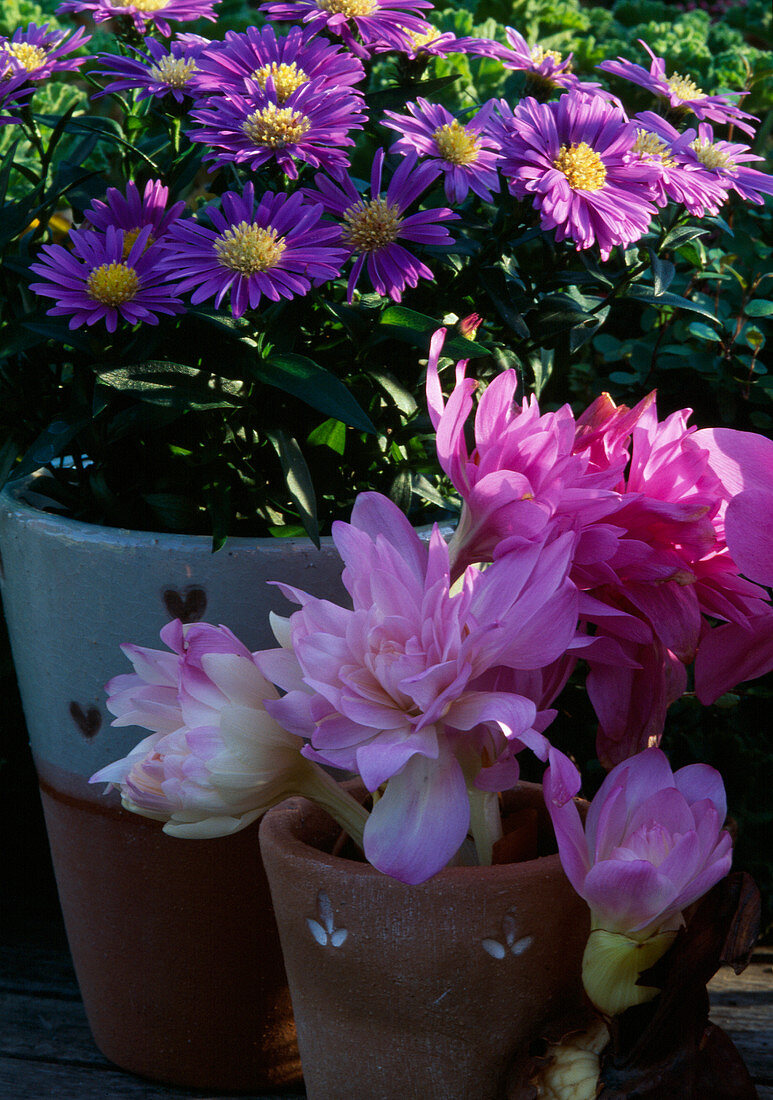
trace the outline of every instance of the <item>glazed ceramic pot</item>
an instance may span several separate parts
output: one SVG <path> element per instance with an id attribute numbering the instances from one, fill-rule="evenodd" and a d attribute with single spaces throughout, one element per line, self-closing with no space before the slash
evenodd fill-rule
<path id="1" fill-rule="evenodd" d="M 292 799 L 268 812 L 260 826 L 261 849 L 272 892 L 292 998 L 308 1100 L 404 1100 L 413 1096 L 428 1100 L 497 1100 L 505 1095 L 507 1082 L 549 1022 L 570 1012 L 582 1002 L 581 961 L 589 926 L 587 906 L 573 891 L 555 854 L 493 867 L 450 867 L 420 886 L 407 886 L 363 863 L 330 854 L 339 829 L 325 813 L 303 799 Z M 508 810 L 536 810 L 543 845 L 549 846 L 552 833 L 539 786 L 521 783 L 508 797 Z"/>
<path id="2" fill-rule="evenodd" d="M 275 645 L 268 623 L 269 608 L 287 614 L 289 604 L 267 580 L 280 579 L 320 595 L 341 599 L 340 561 L 329 540 L 320 553 L 308 540 L 232 539 L 214 556 L 209 538 L 148 533 L 98 527 L 43 513 L 36 505 L 33 481 L 8 487 L 0 497 L 0 586 L 28 729 L 37 770 L 62 907 L 79 983 L 94 1036 L 104 1054 L 123 1068 L 170 1083 L 219 1091 L 273 1089 L 300 1081 L 300 1068 L 289 997 L 255 826 L 233 836 L 209 841 L 184 841 L 163 835 L 160 825 L 122 810 L 118 796 L 86 782 L 95 771 L 125 754 L 147 733 L 134 727 L 112 728 L 103 686 L 110 677 L 132 670 L 118 646 L 125 641 L 160 649 L 159 631 L 171 618 L 227 624 L 252 650 Z"/>

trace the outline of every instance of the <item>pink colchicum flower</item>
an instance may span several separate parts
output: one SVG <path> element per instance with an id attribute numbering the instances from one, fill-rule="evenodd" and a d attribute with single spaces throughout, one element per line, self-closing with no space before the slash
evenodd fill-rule
<path id="1" fill-rule="evenodd" d="M 107 782 L 120 789 L 123 807 L 141 815 L 165 822 L 164 831 L 172 836 L 204 839 L 227 835 L 243 829 L 273 805 L 293 794 L 307 794 L 324 804 L 334 803 L 346 821 L 348 811 L 355 839 L 361 835 L 365 812 L 320 769 L 300 755 L 301 739 L 282 729 L 266 712 L 263 701 L 277 694 L 261 673 L 250 651 L 225 627 L 200 622 L 186 626 L 175 620 L 160 632 L 171 653 L 128 644 L 122 647 L 136 672 L 113 678 L 107 685 L 109 710 L 115 715 L 115 726 L 139 725 L 154 732 L 126 757 L 98 771 L 89 782 Z"/>
<path id="2" fill-rule="evenodd" d="M 708 765 L 694 763 L 674 773 L 661 749 L 650 748 L 624 761 L 609 772 L 590 806 L 584 828 L 574 798 L 580 787 L 580 773 L 567 757 L 552 749 L 543 784 L 545 800 L 555 830 L 562 865 L 575 891 L 586 900 L 591 910 L 592 927 L 623 934 L 642 941 L 655 933 L 680 927 L 682 911 L 705 893 L 730 870 L 732 845 L 729 833 L 723 829 L 727 808 L 721 775 Z"/>
<path id="3" fill-rule="evenodd" d="M 652 747 L 616 766 L 606 777 L 590 806 L 584 828 L 574 798 L 580 787 L 580 773 L 562 753 L 552 750 L 542 786 L 557 839 L 561 863 L 574 889 L 587 903 L 591 912 L 591 932 L 583 962 L 583 982 L 592 1002 L 610 1016 L 654 997 L 656 989 L 637 984 L 637 977 L 666 951 L 683 920 L 683 912 L 728 873 L 732 859 L 731 835 L 723 828 L 727 803 L 720 774 L 706 764 L 692 764 L 673 773 L 663 752 Z"/>
<path id="4" fill-rule="evenodd" d="M 514 406 L 516 376 L 505 371 L 486 388 L 475 414 L 475 448 L 469 454 L 464 432 L 476 383 L 465 377 L 465 363 L 458 364 L 454 391 L 445 403 L 440 384 L 438 367 L 443 331 L 433 337 L 427 375 L 427 399 L 440 462 L 463 499 L 462 514 L 450 547 L 453 576 L 472 562 L 486 562 L 527 541 L 549 542 L 554 536 L 571 530 L 576 538 L 570 575 L 580 592 L 580 624 L 593 624 L 592 634 L 573 641 L 566 657 L 583 656 L 589 667 L 587 690 L 600 722 L 597 750 L 607 768 L 660 739 L 668 706 L 686 690 L 686 667 L 695 661 L 698 696 L 708 702 L 740 681 L 773 668 L 773 613 L 764 590 L 742 577 L 725 541 L 725 510 L 734 515 L 736 484 L 724 485 L 713 463 L 709 436 L 688 426 L 689 410 L 682 410 L 659 422 L 652 393 L 634 409 L 617 409 L 607 396 L 598 399 L 576 421 L 569 407 L 542 415 L 535 399 Z"/>
<path id="5" fill-rule="evenodd" d="M 501 559 L 483 572 L 471 567 L 452 591 L 447 546 L 436 527 L 426 547 L 399 509 L 380 494 L 364 493 L 355 502 L 350 524 L 334 523 L 333 538 L 345 564 L 343 579 L 354 605 L 351 611 L 282 584 L 282 592 L 302 606 L 276 633 L 288 647 L 258 654 L 259 667 L 287 694 L 265 706 L 281 726 L 311 741 L 303 753 L 319 761 L 358 772 L 371 792 L 386 784 L 364 828 L 364 852 L 373 866 L 408 883 L 421 883 L 440 870 L 456 855 L 471 829 L 482 862 L 490 861 L 490 812 L 496 792 L 512 785 L 518 774 L 514 753 L 527 745 L 544 760 L 549 745 L 534 725 L 544 726 L 533 700 L 512 691 L 512 682 L 497 690 L 495 671 L 539 669 L 557 659 L 569 645 L 575 630 L 578 597 L 565 577 L 574 541 L 569 535 L 545 547 L 537 542 Z"/>

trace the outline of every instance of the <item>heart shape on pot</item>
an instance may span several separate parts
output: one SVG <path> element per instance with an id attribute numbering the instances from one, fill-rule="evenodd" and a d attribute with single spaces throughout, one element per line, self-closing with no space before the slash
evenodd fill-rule
<path id="1" fill-rule="evenodd" d="M 99 732 L 102 724 L 102 715 L 98 708 L 94 706 L 90 706 L 85 710 L 76 700 L 69 703 L 69 712 L 75 723 L 85 737 L 90 740 Z"/>
<path id="2" fill-rule="evenodd" d="M 207 607 L 207 598 L 205 590 L 199 586 L 188 586 L 181 591 L 171 586 L 163 591 L 163 601 L 171 619 L 178 619 L 184 623 L 198 622 L 202 619 Z"/>

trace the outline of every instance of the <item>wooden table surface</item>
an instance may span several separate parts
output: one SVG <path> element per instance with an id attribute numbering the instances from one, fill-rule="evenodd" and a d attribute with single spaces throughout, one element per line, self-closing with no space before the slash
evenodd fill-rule
<path id="1" fill-rule="evenodd" d="M 50 918 L 44 922 L 31 915 L 4 937 L 0 950 L 0 1099 L 5 1100 L 204 1100 L 223 1100 L 227 1094 L 213 1094 L 156 1085 L 117 1069 L 99 1053 L 90 1035 L 61 926 Z M 757 1084 L 762 1100 L 773 1100 L 773 949 L 760 949 L 746 972 L 736 977 L 729 968 L 720 971 L 711 984 L 712 1019 L 732 1036 Z M 242 1096 L 242 1100 L 301 1100 L 303 1093 L 291 1092 L 276 1096 Z"/>

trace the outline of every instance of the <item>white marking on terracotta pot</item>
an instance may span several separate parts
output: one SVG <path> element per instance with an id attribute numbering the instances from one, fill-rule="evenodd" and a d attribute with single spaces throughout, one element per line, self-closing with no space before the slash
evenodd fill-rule
<path id="1" fill-rule="evenodd" d="M 492 938 L 486 938 L 481 941 L 483 949 L 495 959 L 504 959 L 508 951 L 516 957 L 526 951 L 533 941 L 533 936 L 525 936 L 518 938 L 516 921 L 514 915 L 515 909 L 513 908 L 506 913 L 502 920 L 502 928 L 504 943 Z"/>
<path id="2" fill-rule="evenodd" d="M 331 901 L 326 893 L 320 891 L 317 896 L 317 919 L 306 917 L 307 925 L 315 941 L 322 946 L 340 947 L 346 940 L 349 932 L 345 929 L 336 929 Z"/>

